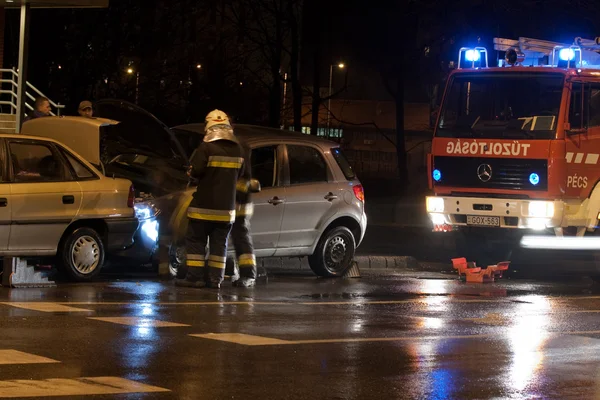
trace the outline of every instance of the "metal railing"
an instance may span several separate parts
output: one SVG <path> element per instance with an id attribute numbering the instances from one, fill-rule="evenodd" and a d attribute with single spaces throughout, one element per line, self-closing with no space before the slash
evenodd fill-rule
<path id="1" fill-rule="evenodd" d="M 0 69 L 0 114 L 16 114 L 18 98 L 17 97 L 17 90 L 19 75 L 17 71 L 14 69 Z M 26 81 L 25 100 L 25 116 L 27 116 L 28 111 L 33 111 L 34 109 L 33 104 L 37 96 L 46 97 L 42 92 L 30 83 Z M 50 114 L 53 116 L 61 116 L 61 111 L 65 106 L 50 100 L 49 101 L 50 105 L 56 109 L 56 114 L 50 110 Z M 4 109 L 8 106 L 9 110 Z M 8 74 L 9 78 L 5 78 Z M 31 104 L 27 101 L 30 100 Z"/>

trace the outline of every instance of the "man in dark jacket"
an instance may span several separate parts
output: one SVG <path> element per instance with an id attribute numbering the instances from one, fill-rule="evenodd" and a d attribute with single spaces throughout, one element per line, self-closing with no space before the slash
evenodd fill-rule
<path id="1" fill-rule="evenodd" d="M 25 122 L 37 118 L 50 116 L 51 108 L 50 103 L 48 98 L 41 96 L 35 99 L 34 110 L 22 121 Z"/>
<path id="2" fill-rule="evenodd" d="M 188 268 L 186 278 L 175 282 L 177 286 L 219 288 L 224 278 L 227 250 L 227 239 L 235 219 L 236 185 L 244 165 L 243 150 L 234 135 L 227 115 L 223 111 L 215 110 L 207 115 L 205 128 L 206 134 L 203 141 L 191 157 L 188 175 L 197 182 L 197 188 L 187 212 L 189 224 L 186 240 L 186 264 Z M 206 258 L 206 247 L 209 242 L 209 254 Z"/>
<path id="3" fill-rule="evenodd" d="M 231 233 L 239 267 L 240 278 L 234 282 L 234 286 L 243 287 L 254 287 L 257 274 L 256 260 L 250 233 L 250 219 L 253 213 L 253 205 L 251 199 L 251 193 L 256 192 L 260 190 L 260 186 L 256 180 L 251 179 L 251 163 L 250 159 L 251 151 L 247 146 L 241 145 L 244 152 L 245 165 L 241 176 L 236 185 L 236 218 Z"/>

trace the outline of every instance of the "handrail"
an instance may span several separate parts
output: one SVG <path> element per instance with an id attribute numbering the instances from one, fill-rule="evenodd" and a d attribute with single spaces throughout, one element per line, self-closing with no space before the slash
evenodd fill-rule
<path id="1" fill-rule="evenodd" d="M 17 81 L 19 77 L 19 73 L 14 68 L 12 69 L 0 68 L 0 95 L 5 94 L 11 94 L 11 99 L 15 99 L 17 101 L 0 101 L 0 105 L 10 105 L 11 113 L 16 112 L 17 108 L 18 97 L 16 91 L 18 87 Z M 35 101 L 36 97 L 30 92 L 26 90 L 29 89 L 35 94 L 47 98 L 43 93 L 29 82 L 25 82 L 26 85 L 24 93 L 25 99 L 24 105 L 26 111 L 34 110 L 33 106 L 28 103 L 27 100 Z M 57 109 L 57 114 L 56 114 L 50 110 L 50 115 L 55 116 L 61 114 L 61 110 L 65 108 L 65 106 L 48 99 L 50 105 Z M 5 83 L 11 85 L 11 89 L 2 89 L 1 86 Z M 3 79 L 3 73 L 8 73 L 11 75 L 9 79 Z M 25 112 L 25 116 L 27 116 L 27 112 Z"/>

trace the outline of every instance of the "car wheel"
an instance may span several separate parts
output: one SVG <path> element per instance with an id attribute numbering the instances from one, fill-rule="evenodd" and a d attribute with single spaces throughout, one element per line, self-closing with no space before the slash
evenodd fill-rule
<path id="1" fill-rule="evenodd" d="M 187 272 L 187 267 L 185 264 L 185 256 L 186 252 L 184 244 L 180 242 L 176 242 L 169 246 L 169 272 L 172 277 L 180 279 L 185 279 Z"/>
<path id="2" fill-rule="evenodd" d="M 93 280 L 100 272 L 104 264 L 105 258 L 105 254 L 104 245 L 101 238 L 95 230 L 87 227 L 83 227 L 75 230 L 68 235 L 63 242 L 61 253 L 62 270 L 72 280 L 81 282 Z"/>
<path id="3" fill-rule="evenodd" d="M 315 274 L 319 276 L 329 277 L 342 276 L 351 265 L 355 253 L 356 245 L 354 236 L 350 230 L 343 226 L 339 226 L 324 233 L 320 239 L 313 255 L 308 257 L 309 265 Z"/>

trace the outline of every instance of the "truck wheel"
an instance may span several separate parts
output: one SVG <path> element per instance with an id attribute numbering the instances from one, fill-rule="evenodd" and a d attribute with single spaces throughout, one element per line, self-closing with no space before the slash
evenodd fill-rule
<path id="1" fill-rule="evenodd" d="M 350 230 L 342 225 L 325 232 L 320 239 L 314 253 L 308 257 L 309 266 L 317 276 L 331 277 L 342 276 L 351 265 L 355 253 L 356 245 L 354 236 Z"/>
<path id="2" fill-rule="evenodd" d="M 93 228 L 83 227 L 74 230 L 68 234 L 63 241 L 60 251 L 61 270 L 71 279 L 80 282 L 92 281 L 100 272 L 104 264 L 105 256 L 104 245 L 101 238 Z"/>

